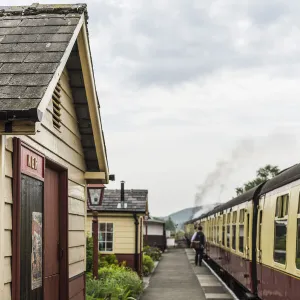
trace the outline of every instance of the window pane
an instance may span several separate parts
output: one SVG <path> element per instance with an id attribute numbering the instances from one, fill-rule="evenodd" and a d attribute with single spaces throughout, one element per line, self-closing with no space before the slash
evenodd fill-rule
<path id="1" fill-rule="evenodd" d="M 107 223 L 107 231 L 109 232 L 113 232 L 113 223 Z"/>
<path id="2" fill-rule="evenodd" d="M 261 211 L 260 210 L 259 219 L 259 235 L 258 239 L 259 237 L 258 245 L 258 249 L 262 250 L 261 249 L 261 245 L 262 229 L 262 216 L 263 212 Z"/>
<path id="3" fill-rule="evenodd" d="M 106 241 L 111 242 L 113 241 L 113 234 L 111 233 L 106 233 Z"/>
<path id="4" fill-rule="evenodd" d="M 242 223 L 244 222 L 244 209 L 241 209 L 240 211 L 239 222 Z"/>
<path id="5" fill-rule="evenodd" d="M 104 241 L 105 241 L 105 234 L 101 232 L 99 232 L 98 236 L 98 240 L 99 242 Z"/>
<path id="6" fill-rule="evenodd" d="M 230 225 L 228 225 L 227 228 L 227 247 L 230 247 Z"/>
<path id="7" fill-rule="evenodd" d="M 113 249 L 112 245 L 114 244 L 111 242 L 107 242 L 106 247 L 106 251 L 112 251 Z"/>
<path id="8" fill-rule="evenodd" d="M 104 242 L 100 242 L 99 245 L 99 251 L 104 251 L 105 249 L 105 243 Z"/>
<path id="9" fill-rule="evenodd" d="M 296 240 L 297 245 L 296 260 L 296 266 L 299 270 L 300 268 L 300 219 L 298 219 L 297 222 L 297 242 Z"/>
<path id="10" fill-rule="evenodd" d="M 225 246 L 225 226 L 222 226 L 222 245 Z"/>
<path id="11" fill-rule="evenodd" d="M 104 232 L 105 230 L 105 223 L 100 223 L 100 227 L 99 230 Z"/>
<path id="12" fill-rule="evenodd" d="M 233 225 L 232 228 L 232 249 L 234 249 L 235 251 L 236 247 L 236 225 Z"/>
<path id="13" fill-rule="evenodd" d="M 287 220 L 284 220 L 280 221 L 275 221 L 275 230 L 274 249 L 274 261 L 279 262 L 277 263 L 285 264 L 286 260 L 286 244 L 287 224 Z"/>
<path id="14" fill-rule="evenodd" d="M 244 225 L 240 225 L 239 228 L 239 250 L 240 252 L 244 252 Z"/>

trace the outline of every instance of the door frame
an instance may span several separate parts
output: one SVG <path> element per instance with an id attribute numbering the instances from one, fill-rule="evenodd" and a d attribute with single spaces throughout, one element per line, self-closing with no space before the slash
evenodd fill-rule
<path id="1" fill-rule="evenodd" d="M 19 138 L 13 138 L 13 183 L 12 187 L 13 193 L 13 209 L 12 240 L 12 300 L 20 300 L 20 269 L 21 265 L 20 256 L 20 236 L 21 208 L 21 153 L 21 148 L 24 147 L 44 158 L 44 173 L 46 166 L 59 172 L 61 185 L 60 188 L 60 202 L 59 229 L 60 237 L 65 237 L 61 239 L 61 248 L 63 252 L 62 258 L 60 261 L 60 299 L 69 299 L 69 274 L 68 241 L 68 170 L 61 165 L 46 157 L 41 153 L 23 141 Z M 28 176 L 35 178 L 33 175 L 24 173 Z M 44 263 L 44 256 L 43 258 L 43 265 Z"/>

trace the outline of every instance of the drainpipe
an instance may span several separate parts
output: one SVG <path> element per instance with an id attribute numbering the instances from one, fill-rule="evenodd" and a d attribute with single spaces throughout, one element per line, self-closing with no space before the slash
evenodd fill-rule
<path id="1" fill-rule="evenodd" d="M 138 230 L 139 222 L 138 217 L 136 213 L 135 214 L 134 212 L 133 217 L 135 221 L 134 223 L 135 225 L 135 249 L 134 262 L 135 270 L 138 274 L 140 270 L 138 270 L 138 265 L 139 267 L 138 260 Z"/>

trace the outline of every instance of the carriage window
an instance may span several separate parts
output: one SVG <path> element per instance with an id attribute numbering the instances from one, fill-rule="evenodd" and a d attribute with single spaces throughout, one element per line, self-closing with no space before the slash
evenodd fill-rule
<path id="1" fill-rule="evenodd" d="M 286 250 L 287 228 L 288 207 L 289 201 L 289 195 L 288 194 L 277 197 L 276 203 L 275 220 L 274 229 L 275 227 L 274 246 L 274 261 L 279 263 L 281 264 L 285 264 L 286 262 Z"/>
<path id="2" fill-rule="evenodd" d="M 225 232 L 226 228 L 225 225 L 226 221 L 226 217 L 227 216 L 223 215 L 223 219 L 222 234 L 222 245 L 225 246 Z"/>
<path id="3" fill-rule="evenodd" d="M 289 199 L 289 195 L 287 194 L 285 195 L 283 195 L 277 198 L 276 205 L 276 211 L 275 216 L 278 218 L 282 218 L 288 215 L 288 209 Z"/>
<path id="4" fill-rule="evenodd" d="M 229 247 L 230 247 L 230 224 L 231 214 L 229 214 L 231 213 L 227 214 L 227 242 L 226 246 Z"/>
<path id="5" fill-rule="evenodd" d="M 299 196 L 298 209 L 297 224 L 297 228 L 296 251 L 296 265 L 297 269 L 300 269 L 300 193 Z"/>
<path id="6" fill-rule="evenodd" d="M 220 216 L 217 220 L 217 243 L 221 242 L 220 241 L 219 234 L 220 230 L 219 226 L 220 222 Z"/>
<path id="7" fill-rule="evenodd" d="M 240 210 L 239 223 L 240 223 L 239 226 L 239 251 L 243 253 L 244 251 L 244 216 L 245 210 L 243 209 Z"/>
<path id="8" fill-rule="evenodd" d="M 262 219 L 263 211 L 261 210 L 259 214 L 259 229 L 258 244 L 258 249 L 261 250 L 261 244 L 262 228 Z"/>
<path id="9" fill-rule="evenodd" d="M 300 269 L 300 217 L 298 214 L 297 227 L 297 246 L 296 261 L 296 265 L 297 269 Z"/>
<path id="10" fill-rule="evenodd" d="M 281 264 L 285 264 L 286 262 L 286 244 L 287 224 L 287 220 L 275 220 L 275 230 L 274 249 L 274 261 L 277 262 Z"/>
<path id="11" fill-rule="evenodd" d="M 232 223 L 232 249 L 236 250 L 236 224 L 237 216 L 237 212 L 235 212 L 237 211 L 233 212 Z"/>

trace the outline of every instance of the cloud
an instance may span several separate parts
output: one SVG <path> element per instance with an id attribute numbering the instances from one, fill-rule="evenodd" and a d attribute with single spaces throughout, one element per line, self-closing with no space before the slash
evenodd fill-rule
<path id="1" fill-rule="evenodd" d="M 152 0 L 88 0 L 89 32 L 96 80 L 111 173 L 116 174 L 117 182 L 109 184 L 109 188 L 119 187 L 119 180 L 125 180 L 127 188 L 148 188 L 151 215 L 162 215 L 193 205 L 197 186 L 202 183 L 217 163 L 230 157 L 232 149 L 242 140 L 253 140 L 254 149 L 229 176 L 221 196 L 221 202 L 230 199 L 235 193 L 235 187 L 254 177 L 256 169 L 267 163 L 272 163 L 284 168 L 299 161 L 300 106 L 299 102 L 300 88 L 300 2 L 292 0 L 212 0 Z M 220 195 L 221 183 L 207 195 L 207 202 L 218 202 Z M 20 0 L 2 0 L 1 5 L 23 4 Z M 41 0 L 40 3 L 68 3 L 68 0 Z"/>

